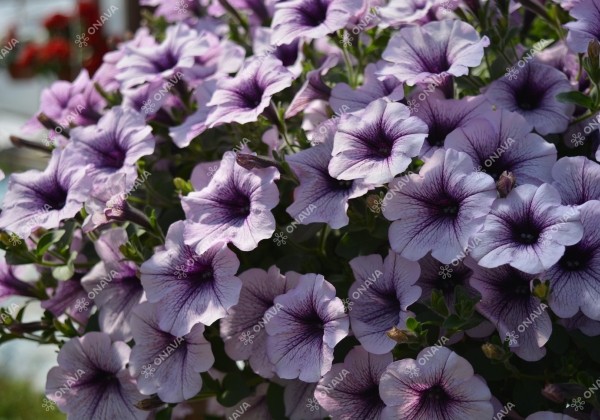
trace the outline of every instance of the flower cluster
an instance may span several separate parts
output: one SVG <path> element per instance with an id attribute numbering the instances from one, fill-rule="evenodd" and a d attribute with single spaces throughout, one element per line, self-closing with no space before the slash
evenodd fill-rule
<path id="1" fill-rule="evenodd" d="M 598 404 L 589 388 L 600 375 L 596 352 L 600 333 L 600 135 L 594 122 L 600 107 L 600 0 L 580 0 L 565 13 L 558 4 L 482 2 L 323 0 L 249 1 L 143 0 L 148 24 L 107 54 L 96 74 L 83 73 L 73 82 L 57 82 L 43 92 L 39 113 L 26 126 L 31 131 L 50 130 L 53 142 L 36 148 L 49 152 L 47 168 L 10 175 L 0 217 L 0 297 L 23 296 L 28 302 L 0 313 L 0 342 L 22 338 L 60 347 L 57 366 L 48 373 L 45 404 L 55 405 L 72 419 L 221 418 L 358 419 L 487 420 L 505 417 L 535 419 L 599 417 Z M 22 311 L 35 299 L 47 310 L 40 322 L 23 322 Z M 573 146 L 572 134 L 584 132 L 588 139 Z M 518 68 L 518 77 L 504 77 L 504 68 Z"/>

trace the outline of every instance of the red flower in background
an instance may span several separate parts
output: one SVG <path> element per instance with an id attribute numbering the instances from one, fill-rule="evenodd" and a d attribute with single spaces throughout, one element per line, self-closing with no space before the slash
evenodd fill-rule
<path id="1" fill-rule="evenodd" d="M 67 40 L 60 38 L 53 38 L 46 43 L 40 50 L 38 55 L 39 61 L 43 64 L 53 61 L 59 61 L 61 62 L 68 61 L 70 57 L 70 46 Z"/>
<path id="2" fill-rule="evenodd" d="M 57 13 L 50 16 L 45 19 L 43 24 L 45 28 L 49 31 L 58 31 L 68 29 L 71 17 L 61 14 Z"/>

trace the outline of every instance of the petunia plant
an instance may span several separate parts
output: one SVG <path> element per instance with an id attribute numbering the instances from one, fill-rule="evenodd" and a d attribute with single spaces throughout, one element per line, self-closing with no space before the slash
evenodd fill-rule
<path id="1" fill-rule="evenodd" d="M 94 75 L 83 71 L 73 82 L 55 82 L 42 93 L 39 108 L 15 143 L 47 154 L 46 169 L 9 174 L 0 214 L 0 342 L 28 340 L 57 349 L 56 365 L 48 372 L 43 407 L 62 411 L 70 419 L 278 419 L 409 420 L 592 419 L 600 417 L 600 164 L 600 0 L 511 1 L 457 0 L 141 0 L 143 26 L 108 53 Z M 35 305 L 44 310 L 38 320 L 32 316 Z"/>

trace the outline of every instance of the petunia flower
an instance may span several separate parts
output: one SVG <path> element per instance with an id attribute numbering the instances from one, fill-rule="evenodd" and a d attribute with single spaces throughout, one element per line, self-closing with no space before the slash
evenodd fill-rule
<path id="1" fill-rule="evenodd" d="M 225 344 L 225 350 L 228 356 L 234 360 L 248 360 L 253 371 L 265 378 L 271 378 L 274 374 L 274 367 L 267 357 L 267 335 L 265 331 L 265 326 L 280 309 L 280 306 L 274 306 L 274 298 L 287 292 L 296 284 L 298 276 L 293 273 L 283 276 L 276 266 L 271 266 L 268 271 L 256 268 L 247 270 L 239 275 L 242 285 L 238 303 L 229 309 L 227 316 L 221 320 L 220 327 L 221 336 Z"/>
<path id="2" fill-rule="evenodd" d="M 346 213 L 349 207 L 348 200 L 363 195 L 372 187 L 360 179 L 349 181 L 341 181 L 334 178 L 329 174 L 328 167 L 331 160 L 331 153 L 333 149 L 333 137 L 336 131 L 337 124 L 333 123 L 324 126 L 325 136 L 324 142 L 302 151 L 286 156 L 287 162 L 300 181 L 300 185 L 294 190 L 294 201 L 287 209 L 288 213 L 297 220 L 301 214 L 304 219 L 298 223 L 314 223 L 321 222 L 328 223 L 333 229 L 338 229 L 348 224 L 349 219 Z M 313 211 L 307 211 L 311 206 L 315 207 Z"/>
<path id="3" fill-rule="evenodd" d="M 474 165 L 497 180 L 504 171 L 512 173 L 516 178 L 518 184 L 527 184 L 540 185 L 545 182 L 550 182 L 552 165 L 556 162 L 557 151 L 554 145 L 545 141 L 541 136 L 531 132 L 533 128 L 521 115 L 503 110 L 487 113 L 481 118 L 472 121 L 469 125 L 456 129 L 446 138 L 445 147 L 450 148 L 467 153 L 471 158 Z"/>
<path id="4" fill-rule="evenodd" d="M 126 44 L 124 55 L 117 64 L 118 73 L 117 78 L 124 88 L 134 87 L 150 81 L 172 79 L 177 78 L 176 74 L 181 70 L 192 68 L 195 63 L 195 57 L 199 56 L 205 52 L 207 47 L 206 41 L 199 37 L 197 32 L 183 23 L 167 27 L 165 38 L 160 44 L 144 45 Z"/>
<path id="5" fill-rule="evenodd" d="M 284 387 L 284 392 L 283 397 L 286 417 L 292 420 L 321 420 L 328 415 L 327 411 L 321 407 L 315 397 L 315 390 L 318 383 L 308 383 L 297 379 L 291 380 L 283 380 L 279 379 L 278 382 L 281 382 Z"/>
<path id="6" fill-rule="evenodd" d="M 485 97 L 493 104 L 501 108 L 521 114 L 529 123 L 533 125 L 536 131 L 542 135 L 562 132 L 566 130 L 571 116 L 574 110 L 574 105 L 560 102 L 555 98 L 559 93 L 570 92 L 572 88 L 564 73 L 554 68 L 544 64 L 533 62 L 529 62 L 521 68 L 516 78 L 503 77 L 493 82 L 484 92 Z"/>
<path id="7" fill-rule="evenodd" d="M 358 345 L 352 349 L 346 356 L 343 363 L 334 364 L 331 370 L 320 380 L 314 395 L 318 401 L 330 414 L 332 418 L 347 419 L 363 419 L 376 420 L 383 419 L 382 415 L 385 405 L 379 394 L 379 388 L 380 378 L 388 366 L 394 361 L 391 353 L 376 355 L 371 354 Z"/>
<path id="8" fill-rule="evenodd" d="M 239 262 L 235 254 L 223 244 L 217 244 L 201 254 L 196 254 L 193 248 L 184 244 L 184 222 L 178 221 L 169 228 L 166 238 L 165 249 L 156 253 L 140 267 L 142 285 L 150 302 L 157 304 L 159 325 L 161 329 L 177 336 L 182 336 L 189 333 L 195 324 L 199 322 L 208 325 L 225 316 L 230 308 L 238 302 L 242 283 L 235 275 L 239 267 Z"/>
<path id="9" fill-rule="evenodd" d="M 494 324 L 502 341 L 507 340 L 511 350 L 521 358 L 527 361 L 536 361 L 542 359 L 546 353 L 544 346 L 548 341 L 552 331 L 552 324 L 547 310 L 548 306 L 532 294 L 531 284 L 535 276 L 525 273 L 506 265 L 491 269 L 483 268 L 471 259 L 465 263 L 473 272 L 469 281 L 472 286 L 481 293 L 482 299 L 477 304 L 475 309 Z"/>
<path id="10" fill-rule="evenodd" d="M 384 28 L 389 26 L 394 27 L 415 23 L 424 24 L 431 20 L 429 15 L 433 11 L 436 1 L 432 0 L 390 0 L 387 5 L 380 7 L 378 13 L 381 17 L 382 21 L 379 26 Z"/>
<path id="11" fill-rule="evenodd" d="M 95 188 L 104 188 L 104 184 L 112 174 L 121 173 L 126 175 L 126 183 L 130 187 L 134 184 L 137 177 L 136 162 L 142 157 L 153 153 L 155 145 L 155 140 L 151 133 L 152 129 L 147 125 L 142 115 L 131 109 L 126 109 L 119 107 L 114 107 L 101 118 L 97 125 L 88 127 L 72 129 L 71 134 L 71 143 L 65 150 L 65 158 L 70 166 L 81 167 L 82 163 L 91 165 L 91 170 L 86 175 L 94 180 Z"/>
<path id="12" fill-rule="evenodd" d="M 563 26 L 568 29 L 567 39 L 567 43 L 572 50 L 577 53 L 586 53 L 591 40 L 600 40 L 600 11 L 597 0 L 581 0 L 568 12 L 576 21 L 569 22 Z"/>
<path id="13" fill-rule="evenodd" d="M 431 300 L 432 291 L 437 290 L 441 292 L 447 306 L 450 310 L 454 309 L 455 293 L 457 285 L 465 288 L 468 293 L 470 292 L 477 293 L 469 285 L 468 281 L 473 272 L 465 265 L 465 261 L 470 259 L 469 255 L 464 259 L 458 259 L 450 264 L 443 264 L 429 254 L 418 261 L 421 271 L 420 277 L 416 283 L 422 290 L 420 301 L 429 303 Z"/>
<path id="14" fill-rule="evenodd" d="M 484 97 L 466 97 L 459 100 L 441 98 L 439 94 L 434 92 L 431 95 L 423 97 L 424 93 L 412 95 L 408 101 L 412 115 L 417 116 L 426 123 L 429 128 L 427 137 L 419 154 L 422 158 L 427 159 L 439 148 L 443 147 L 447 136 L 460 127 L 468 127 L 473 120 L 480 117 L 491 109 Z"/>
<path id="15" fill-rule="evenodd" d="M 81 209 L 88 196 L 91 185 L 91 181 L 86 173 L 87 168 L 80 165 L 74 166 L 69 164 L 65 151 L 55 149 L 46 169 L 42 172 L 35 170 L 31 170 L 18 174 L 12 174 L 9 179 L 7 192 L 3 201 L 3 209 L 0 215 L 0 229 L 15 233 L 22 238 L 27 238 L 33 230 L 40 227 L 47 229 L 57 228 L 62 220 L 74 217 Z"/>
<path id="16" fill-rule="evenodd" d="M 525 418 L 525 420 L 575 420 L 575 418 L 563 413 L 557 413 L 549 411 L 539 411 L 534 413 L 533 413 Z"/>
<path id="17" fill-rule="evenodd" d="M 337 83 L 331 91 L 331 97 L 328 99 L 333 110 L 342 109 L 345 105 L 347 108 L 347 112 L 354 112 L 365 108 L 374 101 L 380 99 L 384 99 L 390 102 L 397 102 L 404 98 L 404 88 L 402 83 L 396 78 L 392 76 L 383 77 L 383 80 L 379 80 L 376 73 L 383 68 L 385 62 L 380 61 L 366 65 L 364 83 L 356 89 L 352 89 L 347 83 Z"/>
<path id="18" fill-rule="evenodd" d="M 486 218 L 482 230 L 477 235 L 478 245 L 472 249 L 471 254 L 482 267 L 493 268 L 506 264 L 530 274 L 537 274 L 555 264 L 565 252 L 565 246 L 575 244 L 581 240 L 583 233 L 582 225 L 579 219 L 579 212 L 576 208 L 560 205 L 561 200 L 558 191 L 547 183 L 538 187 L 528 184 L 514 188 L 506 198 L 498 198 L 492 206 L 491 212 Z"/>
<path id="19" fill-rule="evenodd" d="M 552 175 L 555 181 L 551 184 L 560 192 L 562 204 L 579 206 L 591 200 L 600 200 L 600 166 L 596 163 L 582 156 L 560 158 L 555 164 L 552 169 Z"/>
<path id="20" fill-rule="evenodd" d="M 420 268 L 417 262 L 408 260 L 390 251 L 384 261 L 379 254 L 356 257 L 349 262 L 355 279 L 349 290 L 348 295 L 353 305 L 349 314 L 352 330 L 357 339 L 368 352 L 376 354 L 384 354 L 395 348 L 396 342 L 387 336 L 386 332 L 395 327 L 405 330 L 406 320 L 411 314 L 406 308 L 417 301 L 421 293 L 420 287 L 414 285 L 420 276 Z"/>
<path id="21" fill-rule="evenodd" d="M 563 318 L 572 317 L 580 310 L 588 317 L 594 320 L 600 320 L 600 309 L 597 302 L 600 297 L 598 286 L 599 281 L 598 274 L 600 270 L 600 236 L 598 230 L 598 224 L 600 220 L 600 201 L 592 200 L 578 207 L 583 228 L 583 237 L 575 244 L 569 244 L 555 265 L 546 270 L 542 277 L 550 282 L 550 296 L 548 300 L 551 308 L 559 316 Z"/>
<path id="22" fill-rule="evenodd" d="M 467 360 L 447 348 L 434 346 L 423 349 L 415 359 L 403 359 L 390 364 L 381 377 L 379 386 L 381 398 L 387 406 L 383 411 L 382 418 L 391 420 L 401 418 L 416 420 L 445 419 L 491 419 L 494 414 L 490 390 L 482 379 L 474 375 L 473 368 Z"/>
<path id="23" fill-rule="evenodd" d="M 596 336 L 600 335 L 600 321 L 593 320 L 586 316 L 582 312 L 578 312 L 577 314 L 572 317 L 566 319 L 562 319 L 557 322 L 564 326 L 568 330 L 573 330 L 578 329 L 584 334 L 588 336 Z"/>
<path id="24" fill-rule="evenodd" d="M 354 15 L 362 9 L 362 1 L 358 0 L 288 0 L 276 4 L 271 27 L 273 31 L 271 42 L 275 45 L 287 44 L 301 37 L 316 39 L 322 38 L 346 26 Z"/>
<path id="25" fill-rule="evenodd" d="M 145 420 L 149 413 L 138 409 L 134 405 L 145 397 L 137 390 L 135 382 L 126 369 L 131 350 L 126 343 L 120 341 L 112 342 L 107 334 L 96 332 L 89 332 L 83 336 L 71 339 L 61 349 L 58 355 L 58 365 L 48 372 L 45 395 L 72 419 L 113 418 Z"/>
<path id="26" fill-rule="evenodd" d="M 206 372 L 214 364 L 214 357 L 212 353 L 210 344 L 203 336 L 204 324 L 196 324 L 187 335 L 179 337 L 175 336 L 161 329 L 158 322 L 160 308 L 155 304 L 146 302 L 140 305 L 134 310 L 131 321 L 135 345 L 132 350 L 129 365 L 130 372 L 137 381 L 138 390 L 145 395 L 157 394 L 162 401 L 170 403 L 180 402 L 194 397 L 202 388 L 201 372 Z"/>
<path id="27" fill-rule="evenodd" d="M 339 180 L 350 180 L 361 179 L 368 183 L 378 185 L 386 183 L 392 180 L 394 176 L 405 171 L 412 161 L 413 157 L 417 156 L 427 135 L 428 127 L 423 121 L 416 117 L 410 115 L 409 109 L 403 104 L 386 102 L 383 98 L 371 103 L 364 110 L 342 116 L 335 137 L 329 169 L 330 175 Z"/>
<path id="28" fill-rule="evenodd" d="M 215 110 L 209 116 L 207 122 L 208 127 L 213 127 L 220 124 L 235 122 L 241 124 L 257 121 L 259 116 L 268 107 L 273 96 L 292 85 L 294 75 L 282 65 L 281 61 L 271 56 L 261 58 L 255 58 L 248 61 L 243 69 L 233 78 L 223 78 L 218 81 L 216 90 L 207 106 L 216 106 Z"/>
<path id="29" fill-rule="evenodd" d="M 385 201 L 382 209 L 384 217 L 393 221 L 389 231 L 390 244 L 393 250 L 408 259 L 415 261 L 423 257 L 431 250 L 433 257 L 446 264 L 450 263 L 469 247 L 469 240 L 481 227 L 497 194 L 493 179 L 489 175 L 475 171 L 469 156 L 464 153 L 450 149 L 436 151 L 420 170 L 419 174 L 411 174 L 397 179 L 396 183 L 391 183 L 389 190 L 395 192 L 389 200 Z"/>
<path id="30" fill-rule="evenodd" d="M 81 324 L 85 325 L 91 313 L 87 306 L 89 305 L 87 293 L 81 284 L 81 278 L 75 278 L 64 281 L 60 281 L 51 298 L 46 300 L 42 301 L 40 306 L 44 309 L 49 311 L 56 317 L 67 314 Z"/>
<path id="31" fill-rule="evenodd" d="M 26 281 L 21 280 L 20 277 L 26 276 L 26 267 L 21 265 L 17 266 L 10 265 L 6 262 L 4 250 L 0 254 L 0 301 L 12 296 L 38 297 L 38 294 L 34 285 Z"/>
<path id="32" fill-rule="evenodd" d="M 197 253 L 201 254 L 217 243 L 231 243 L 243 251 L 249 251 L 257 247 L 259 240 L 270 238 L 275 230 L 275 220 L 271 211 L 279 202 L 279 193 L 274 181 L 279 179 L 279 171 L 272 167 L 261 169 L 248 170 L 235 163 L 235 152 L 226 152 L 217 171 L 206 188 L 189 194 L 182 200 L 182 206 L 188 219 L 185 231 L 185 244 L 195 247 Z"/>
<path id="33" fill-rule="evenodd" d="M 95 243 L 95 249 L 101 260 L 82 278 L 81 283 L 87 293 L 87 299 L 83 304 L 89 303 L 88 300 L 93 300 L 99 310 L 99 322 L 101 331 L 110 335 L 113 340 L 129 341 L 132 337 L 132 332 L 130 323 L 131 313 L 134 307 L 144 299 L 144 291 L 137 275 L 137 267 L 134 262 L 125 260 L 119 248 L 128 242 L 128 235 L 124 228 L 114 228 L 103 232 Z"/>
<path id="34" fill-rule="evenodd" d="M 283 379 L 299 379 L 306 382 L 316 382 L 331 369 L 333 358 L 333 349 L 348 333 L 349 324 L 348 317 L 344 312 L 344 306 L 341 300 L 335 296 L 335 288 L 319 274 L 306 274 L 301 276 L 296 287 L 274 299 L 275 308 L 278 304 L 281 308 L 265 326 L 268 335 L 267 348 L 269 359 L 275 366 L 276 374 Z"/>
<path id="35" fill-rule="evenodd" d="M 381 57 L 392 64 L 380 72 L 380 75 L 393 75 L 410 86 L 438 81 L 442 77 L 447 83 L 451 81 L 450 76 L 460 77 L 468 74 L 469 68 L 478 66 L 483 59 L 484 49 L 490 42 L 487 36 L 481 37 L 472 26 L 459 20 L 446 20 L 431 22 L 421 26 L 408 26 L 393 35 Z"/>

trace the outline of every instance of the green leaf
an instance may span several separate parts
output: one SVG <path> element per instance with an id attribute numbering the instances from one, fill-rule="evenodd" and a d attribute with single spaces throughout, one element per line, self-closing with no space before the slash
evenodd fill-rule
<path id="1" fill-rule="evenodd" d="M 570 92 L 566 92 L 560 93 L 556 95 L 556 99 L 560 102 L 565 103 L 571 103 L 579 105 L 588 109 L 594 109 L 594 104 L 592 99 L 580 92 L 576 91 L 572 91 Z"/>
<path id="2" fill-rule="evenodd" d="M 43 257 L 46 252 L 51 246 L 59 241 L 65 234 L 65 230 L 57 230 L 48 232 L 42 236 L 38 242 L 37 247 L 35 253 L 39 258 Z"/>
<path id="3" fill-rule="evenodd" d="M 457 315 L 453 314 L 446 318 L 443 324 L 443 327 L 447 329 L 453 329 L 457 330 L 461 328 L 464 324 L 463 320 L 458 317 Z"/>
<path id="4" fill-rule="evenodd" d="M 408 330 L 415 332 L 419 327 L 419 323 L 415 318 L 409 317 L 406 321 L 406 326 Z"/>
<path id="5" fill-rule="evenodd" d="M 285 419 L 284 391 L 283 387 L 275 383 L 271 383 L 268 389 L 266 398 L 270 414 L 273 419 Z"/>
<path id="6" fill-rule="evenodd" d="M 218 402 L 225 407 L 232 407 L 237 405 L 244 398 L 250 395 L 251 390 L 245 382 L 241 372 L 233 372 L 226 375 L 223 381 L 222 387 L 223 391 L 217 397 Z"/>
<path id="7" fill-rule="evenodd" d="M 443 294 L 439 290 L 433 289 L 431 296 L 431 306 L 434 311 L 444 317 L 447 317 L 450 313 L 445 301 Z"/>

